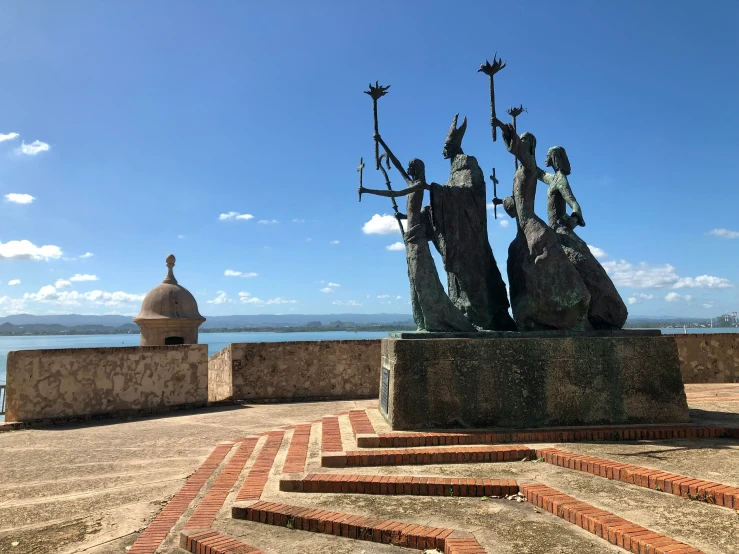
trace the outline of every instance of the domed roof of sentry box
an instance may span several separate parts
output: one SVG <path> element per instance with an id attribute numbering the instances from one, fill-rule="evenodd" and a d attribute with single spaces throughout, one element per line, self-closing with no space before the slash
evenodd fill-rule
<path id="1" fill-rule="evenodd" d="M 178 283 L 173 274 L 173 269 L 176 260 L 174 255 L 170 254 L 166 259 L 166 264 L 168 268 L 168 274 L 161 284 L 152 289 L 143 300 L 141 310 L 139 314 L 133 321 L 156 319 L 185 319 L 203 322 L 205 319 L 199 313 L 196 301 L 192 294 Z"/>

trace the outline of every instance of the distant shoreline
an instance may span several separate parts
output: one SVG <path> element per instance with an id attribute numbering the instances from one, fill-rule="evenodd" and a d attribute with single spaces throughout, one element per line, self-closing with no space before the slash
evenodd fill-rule
<path id="1" fill-rule="evenodd" d="M 340 327 L 326 326 L 305 327 L 307 326 L 273 327 L 268 326 L 258 327 L 230 328 L 208 328 L 199 330 L 199 334 L 226 333 L 268 332 L 275 333 L 330 332 L 383 332 L 406 331 L 416 331 L 416 325 L 361 325 Z M 71 336 L 94 335 L 140 335 L 139 331 L 127 330 L 115 328 L 94 329 L 38 330 L 24 330 L 22 325 L 11 331 L 0 329 L 0 336 L 13 336 L 17 337 L 28 336 Z"/>
<path id="2" fill-rule="evenodd" d="M 362 325 L 339 327 L 325 326 L 310 327 L 304 326 L 273 327 L 269 326 L 257 327 L 227 328 L 208 328 L 199 330 L 199 334 L 230 333 L 273 333 L 340 332 L 379 332 L 416 331 L 416 325 Z M 0 329 L 0 337 L 56 336 L 83 336 L 106 335 L 140 335 L 139 331 L 118 328 L 90 329 L 89 328 L 56 330 L 25 330 L 22 325 L 12 331 Z M 739 332 L 739 328 L 735 325 L 728 325 L 709 327 L 704 325 L 690 324 L 673 324 L 668 325 L 632 324 L 625 325 L 623 329 L 655 329 L 680 331 L 684 329 L 691 330 L 701 330 L 707 332 L 713 329 L 719 332 L 725 332 L 722 330 L 734 330 Z"/>

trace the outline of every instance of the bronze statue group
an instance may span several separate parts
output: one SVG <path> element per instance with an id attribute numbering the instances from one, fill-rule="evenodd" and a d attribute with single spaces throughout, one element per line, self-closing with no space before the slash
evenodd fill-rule
<path id="1" fill-rule="evenodd" d="M 485 177 L 475 157 L 463 154 L 462 143 L 467 124 L 466 117 L 460 126 L 456 115 L 445 141 L 443 155 L 452 164 L 447 184 L 426 183 L 424 162 L 413 158 L 405 169 L 379 134 L 377 128 L 377 101 L 390 87 L 371 86 L 367 93 L 373 98 L 375 115 L 376 166 L 384 173 L 388 190 L 366 189 L 361 184 L 358 192 L 388 197 L 407 196 L 406 215 L 396 211 L 397 219 L 406 221 L 404 237 L 414 319 L 420 331 L 445 332 L 564 330 L 597 330 L 620 329 L 626 321 L 627 309 L 609 276 L 582 239 L 575 232 L 576 227 L 585 225 L 581 209 L 569 185 L 570 164 L 564 147 L 556 146 L 549 149 L 544 164 L 555 172 L 551 173 L 538 168 L 535 157 L 536 139 L 531 133 L 517 134 L 513 124 L 502 123 L 495 115 L 492 75 L 506 66 L 494 59 L 495 65 L 483 65 L 480 70 L 491 76 L 491 119 L 494 141 L 499 128 L 506 148 L 519 162 L 513 178 L 513 195 L 502 200 L 494 199 L 496 205 L 502 205 L 508 215 L 516 220 L 517 232 L 509 247 L 507 265 L 510 301 L 488 240 Z M 534 213 L 536 188 L 539 181 L 547 186 L 548 225 Z M 404 190 L 393 191 L 382 164 L 383 157 L 398 170 L 408 185 Z M 447 291 L 440 281 L 428 242 L 432 242 L 442 258 L 448 281 Z M 424 193 L 429 190 L 430 204 L 423 206 Z M 379 145 L 386 153 L 379 155 Z"/>

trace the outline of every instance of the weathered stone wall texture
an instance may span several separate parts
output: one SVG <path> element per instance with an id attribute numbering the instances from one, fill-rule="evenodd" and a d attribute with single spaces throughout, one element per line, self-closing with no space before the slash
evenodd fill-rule
<path id="1" fill-rule="evenodd" d="M 216 402 L 230 400 L 232 399 L 232 380 L 231 357 L 231 344 L 209 358 L 208 363 L 208 402 Z"/>
<path id="2" fill-rule="evenodd" d="M 681 334 L 675 335 L 681 367 L 682 376 L 685 383 L 724 383 L 739 382 L 739 333 L 715 333 L 713 334 Z"/>
<path id="3" fill-rule="evenodd" d="M 587 338 L 583 337 L 425 340 L 382 339 L 383 367 L 388 369 L 390 377 L 387 415 L 394 429 L 513 427 L 521 428 L 542 426 L 680 422 L 688 421 L 688 410 L 674 338 L 668 336 L 656 337 Z"/>
<path id="4" fill-rule="evenodd" d="M 281 400 L 319 398 L 349 398 L 372 397 L 379 395 L 379 373 L 381 353 L 379 340 L 354 340 L 350 341 L 316 341 L 232 344 L 233 396 L 234 400 Z"/>
<path id="5" fill-rule="evenodd" d="M 169 406 L 206 403 L 208 392 L 207 344 L 170 346 L 68 349 L 19 351 L 9 352 L 7 362 L 7 408 L 6 421 L 27 421 L 123 412 L 152 411 Z"/>

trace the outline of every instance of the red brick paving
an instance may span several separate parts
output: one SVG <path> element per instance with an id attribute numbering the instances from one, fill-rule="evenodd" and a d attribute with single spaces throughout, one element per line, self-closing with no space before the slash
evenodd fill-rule
<path id="1" fill-rule="evenodd" d="M 201 489 L 223 460 L 234 444 L 229 442 L 218 445 L 194 474 L 190 476 L 178 493 L 174 496 L 138 538 L 127 552 L 129 554 L 153 554 L 161 543 L 166 537 Z"/>
<path id="2" fill-rule="evenodd" d="M 739 429 L 731 427 L 683 425 L 647 425 L 643 426 L 574 427 L 551 429 L 539 429 L 516 431 L 488 432 L 484 431 L 463 433 L 432 432 L 424 433 L 384 433 L 379 435 L 379 448 L 416 447 L 454 445 L 547 442 L 608 441 L 637 440 L 653 440 L 683 438 L 702 438 L 728 436 L 738 436 Z"/>
<path id="3" fill-rule="evenodd" d="M 267 482 L 270 472 L 284 436 L 284 431 L 271 432 L 267 435 L 267 439 L 262 448 L 239 492 L 236 501 L 259 499 Z"/>
<path id="4" fill-rule="evenodd" d="M 207 530 L 197 533 L 191 534 L 187 536 L 181 536 L 180 547 L 193 554 L 201 554 L 206 552 L 209 554 L 264 554 L 263 552 L 254 547 L 211 530 Z"/>
<path id="5" fill-rule="evenodd" d="M 312 425 L 308 424 L 295 426 L 288 450 L 285 462 L 282 471 L 284 473 L 304 473 Z"/>
<path id="6" fill-rule="evenodd" d="M 594 507 L 542 484 L 530 484 L 519 487 L 529 502 L 618 546 L 637 554 L 664 554 L 668 553 L 693 554 L 701 554 L 701 551 L 686 544 L 632 523 L 609 512 Z"/>
<path id="7" fill-rule="evenodd" d="M 291 527 L 295 529 L 335 535 L 360 540 L 389 544 L 422 550 L 427 549 L 435 549 L 454 554 L 464 554 L 475 552 L 485 552 L 474 539 L 463 539 L 464 543 L 452 541 L 450 545 L 453 549 L 447 549 L 447 543 L 454 530 L 420 525 L 391 520 L 361 516 L 340 512 L 336 512 L 269 502 L 259 502 L 245 509 L 244 519 L 279 526 Z M 473 540 L 478 550 L 470 550 Z"/>
<path id="8" fill-rule="evenodd" d="M 418 476 L 400 476 L 353 474 L 321 474 L 311 474 L 299 479 L 281 479 L 280 490 L 284 492 L 368 494 L 381 495 L 449 496 L 462 497 L 503 496 L 517 493 L 520 489 L 516 481 L 503 479 L 453 478 Z"/>
<path id="9" fill-rule="evenodd" d="M 581 455 L 553 448 L 537 450 L 537 455 L 544 458 L 546 462 L 559 466 L 586 472 L 599 476 L 669 493 L 704 502 L 730 508 L 739 509 L 739 487 L 728 486 L 715 482 L 695 479 L 681 475 L 629 464 L 620 463 L 605 459 Z"/>
<path id="10" fill-rule="evenodd" d="M 238 479 L 245 464 L 251 455 L 258 441 L 258 438 L 247 438 L 242 441 L 240 446 L 227 465 L 220 474 L 206 496 L 199 503 L 185 525 L 183 529 L 205 529 L 211 526 L 232 488 Z"/>
<path id="11" fill-rule="evenodd" d="M 353 410 L 348 413 L 350 422 L 355 438 L 359 434 L 375 434 L 375 430 L 365 410 Z"/>
<path id="12" fill-rule="evenodd" d="M 334 416 L 329 417 L 324 417 L 322 420 L 322 451 L 327 452 L 339 452 L 343 451 L 343 447 L 342 443 L 338 417 Z"/>
<path id="13" fill-rule="evenodd" d="M 529 447 L 521 445 L 497 445 L 493 446 L 463 446 L 455 448 L 414 448 L 393 450 L 389 449 L 353 451 L 344 453 L 323 455 L 323 461 L 325 467 L 339 467 L 339 465 L 327 465 L 327 459 L 342 458 L 345 466 L 389 466 L 435 464 L 497 462 L 521 460 L 525 458 L 534 459 L 536 452 Z"/>

